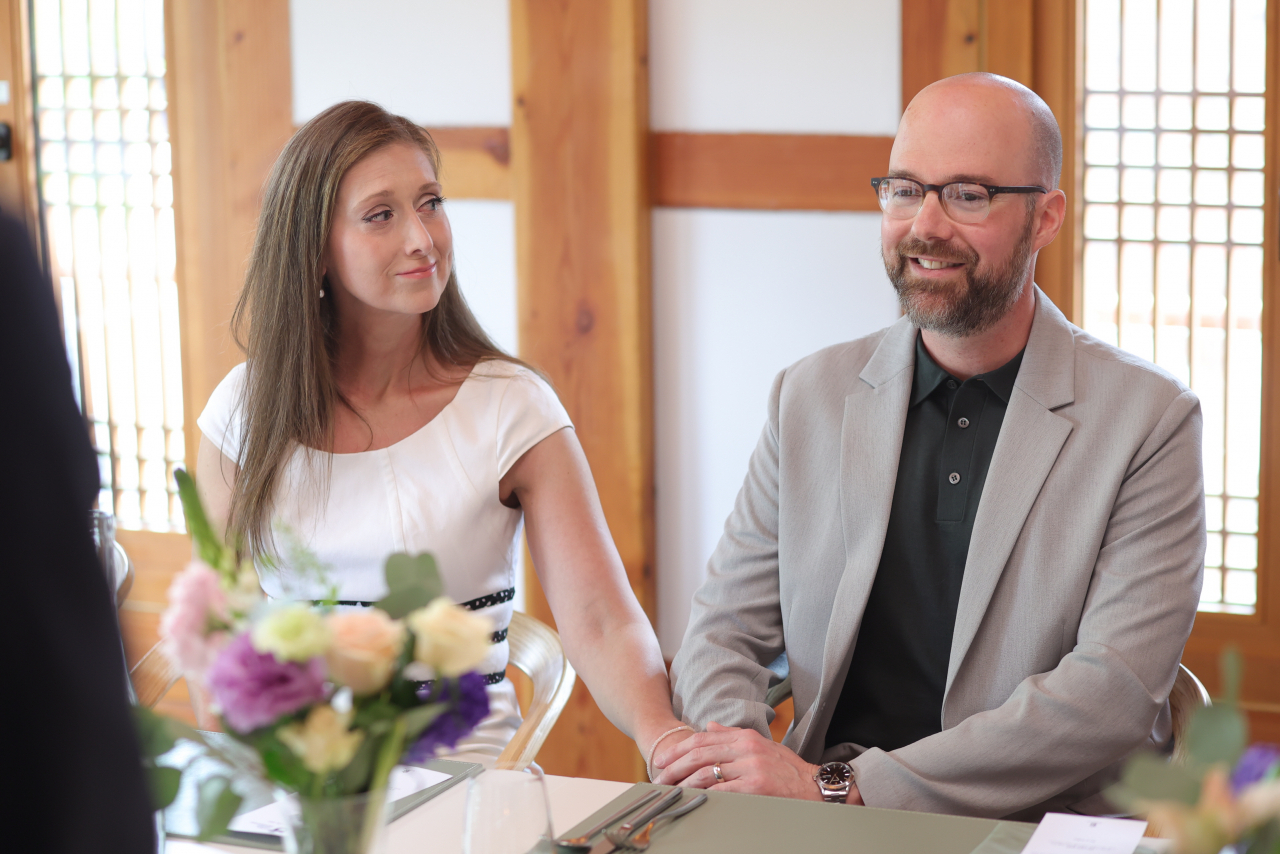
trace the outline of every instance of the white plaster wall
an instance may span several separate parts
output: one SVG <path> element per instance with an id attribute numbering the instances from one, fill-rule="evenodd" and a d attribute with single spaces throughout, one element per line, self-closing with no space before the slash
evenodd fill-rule
<path id="1" fill-rule="evenodd" d="M 656 499 L 659 635 L 666 657 L 673 656 L 683 636 L 691 601 L 744 478 L 748 460 L 764 426 L 768 391 L 778 371 L 819 348 L 866 334 L 892 323 L 898 316 L 897 304 L 879 256 L 879 214 L 861 213 L 778 212 L 659 209 L 653 213 Z"/>
<path id="2" fill-rule="evenodd" d="M 517 353 L 517 327 L 514 204 L 506 201 L 451 199 L 445 203 L 454 238 L 454 255 L 460 289 L 477 318 L 496 343 L 509 353 Z"/>
<path id="3" fill-rule="evenodd" d="M 508 0 L 395 0 L 391 2 L 353 4 L 346 0 L 290 0 L 294 122 L 299 125 L 338 101 L 355 98 L 375 101 L 391 111 L 428 126 L 508 126 L 511 121 L 511 93 L 510 34 Z"/>
<path id="4" fill-rule="evenodd" d="M 725 132 L 825 133 L 865 135 L 893 135 L 901 110 L 900 0 L 682 0 L 649 0 L 651 107 L 651 125 L 655 130 Z"/>

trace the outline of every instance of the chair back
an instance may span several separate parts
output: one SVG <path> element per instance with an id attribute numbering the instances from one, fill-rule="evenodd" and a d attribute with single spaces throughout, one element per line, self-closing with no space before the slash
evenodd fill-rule
<path id="1" fill-rule="evenodd" d="M 509 663 L 528 676 L 533 683 L 533 696 L 522 723 L 496 762 L 496 768 L 522 768 L 533 762 L 540 748 L 569 700 L 576 680 L 576 673 L 565 655 L 558 633 L 533 617 L 519 612 L 514 612 L 508 629 Z"/>
<path id="2" fill-rule="evenodd" d="M 1185 737 L 1192 715 L 1196 709 L 1212 705 L 1212 701 L 1208 692 L 1201 682 L 1185 665 L 1179 664 L 1178 672 L 1169 697 L 1174 745 L 1170 760 L 1173 765 L 1184 765 L 1188 757 Z"/>
<path id="3" fill-rule="evenodd" d="M 162 648 L 162 642 L 158 642 L 130 669 L 129 676 L 135 692 L 137 705 L 152 708 L 165 696 L 181 677 L 181 671 Z"/>

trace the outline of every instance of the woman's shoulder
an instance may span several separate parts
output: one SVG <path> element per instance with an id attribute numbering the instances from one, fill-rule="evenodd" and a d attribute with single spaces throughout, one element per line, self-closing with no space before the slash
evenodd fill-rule
<path id="1" fill-rule="evenodd" d="M 559 406 L 559 397 L 549 383 L 535 371 L 524 365 L 504 359 L 488 359 L 477 364 L 473 369 L 469 378 L 479 387 L 486 388 L 488 394 L 503 406 L 524 401 L 553 401 Z"/>
<path id="2" fill-rule="evenodd" d="M 215 388 L 197 420 L 200 431 L 216 445 L 231 459 L 235 459 L 239 451 L 242 415 L 240 411 L 247 374 L 247 362 L 234 366 Z"/>

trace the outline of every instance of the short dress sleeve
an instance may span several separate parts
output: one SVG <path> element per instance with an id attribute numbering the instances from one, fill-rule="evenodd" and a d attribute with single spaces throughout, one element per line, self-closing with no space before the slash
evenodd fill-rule
<path id="1" fill-rule="evenodd" d="M 517 366 L 508 383 L 498 410 L 497 440 L 498 474 L 500 479 L 531 448 L 555 432 L 573 426 L 567 412 L 554 391 L 540 376 L 525 368 Z"/>
<path id="2" fill-rule="evenodd" d="M 243 418 L 241 410 L 242 394 L 246 371 L 246 363 L 241 363 L 232 369 L 213 391 L 205 407 L 197 419 L 197 425 L 204 436 L 217 446 L 227 459 L 238 462 L 241 445 Z"/>

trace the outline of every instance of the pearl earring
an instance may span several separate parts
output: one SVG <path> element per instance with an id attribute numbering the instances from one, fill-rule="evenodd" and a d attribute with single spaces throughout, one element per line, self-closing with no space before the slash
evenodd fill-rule
<path id="1" fill-rule="evenodd" d="M 323 288 L 319 290 L 319 298 L 323 299 L 325 296 L 325 291 Z"/>

